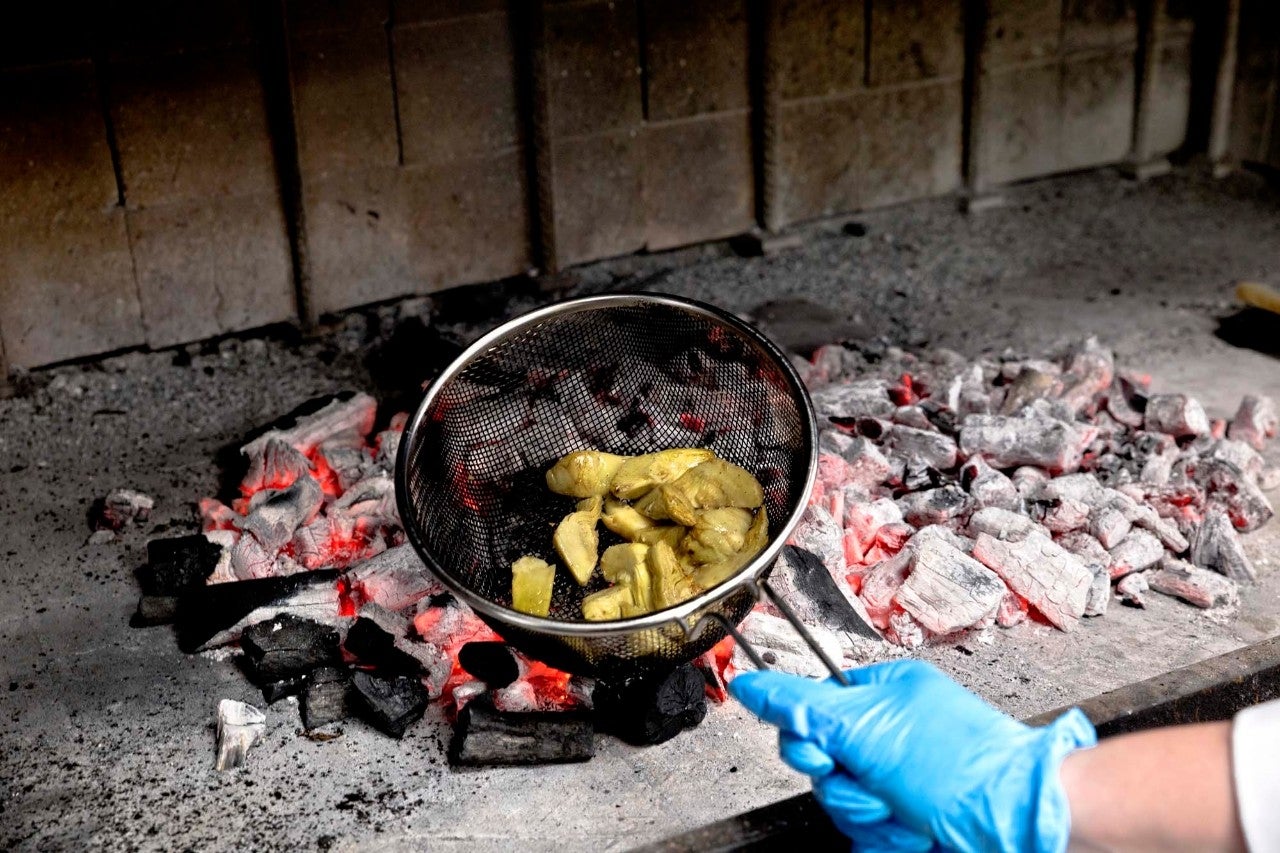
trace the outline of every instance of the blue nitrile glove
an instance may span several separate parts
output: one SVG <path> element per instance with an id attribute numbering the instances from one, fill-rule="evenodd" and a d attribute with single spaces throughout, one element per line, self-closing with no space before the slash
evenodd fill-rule
<path id="1" fill-rule="evenodd" d="M 962 851 L 1060 851 L 1066 848 L 1070 827 L 1068 802 L 1057 773 L 1062 760 L 1072 750 L 1097 743 L 1093 727 L 1080 711 L 1073 709 L 1049 726 L 1034 729 L 1006 716 L 923 661 L 901 660 L 848 671 L 850 687 L 768 671 L 743 673 L 731 682 L 730 691 L 753 713 L 781 728 L 781 755 L 788 764 L 815 777 L 815 793 L 843 831 L 858 839 L 860 829 L 886 824 L 924 836 L 946 848 Z"/>

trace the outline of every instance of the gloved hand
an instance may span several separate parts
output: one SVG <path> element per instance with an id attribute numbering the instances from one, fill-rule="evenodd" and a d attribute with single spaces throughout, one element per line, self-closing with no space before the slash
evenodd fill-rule
<path id="1" fill-rule="evenodd" d="M 1069 805 L 1057 773 L 1062 760 L 1072 750 L 1097 743 L 1093 727 L 1077 708 L 1044 728 L 1031 728 L 1003 714 L 926 663 L 908 659 L 849 670 L 850 687 L 769 671 L 743 673 L 730 682 L 729 690 L 753 713 L 781 728 L 781 756 L 791 766 L 814 777 L 815 794 L 845 833 L 880 850 L 895 844 L 902 849 L 927 850 L 933 842 L 957 851 L 1064 851 L 1070 831 Z"/>

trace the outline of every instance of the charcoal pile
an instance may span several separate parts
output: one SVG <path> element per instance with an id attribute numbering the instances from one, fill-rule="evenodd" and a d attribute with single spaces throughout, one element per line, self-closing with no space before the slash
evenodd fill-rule
<path id="1" fill-rule="evenodd" d="M 819 476 L 810 505 L 791 542 L 818 555 L 834 578 L 888 640 L 908 648 L 966 630 L 1015 625 L 1031 617 L 1068 632 L 1084 617 L 1102 616 L 1113 599 L 1141 608 L 1149 590 L 1204 608 L 1229 606 L 1256 575 L 1239 535 L 1258 529 L 1274 514 L 1265 492 L 1280 485 L 1280 472 L 1259 453 L 1277 431 L 1277 408 L 1269 399 L 1248 395 L 1230 420 L 1211 420 L 1197 400 L 1182 394 L 1151 394 L 1150 378 L 1117 370 L 1112 353 L 1090 338 L 1051 359 L 1010 354 L 974 362 L 944 350 L 917 356 L 891 348 L 822 347 L 809 360 L 795 359 L 821 420 Z"/>

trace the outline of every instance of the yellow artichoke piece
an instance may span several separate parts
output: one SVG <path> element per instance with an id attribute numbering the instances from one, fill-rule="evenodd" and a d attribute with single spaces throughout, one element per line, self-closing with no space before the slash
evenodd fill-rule
<path id="1" fill-rule="evenodd" d="M 606 528 L 625 539 L 636 541 L 642 531 L 655 527 L 655 522 L 645 516 L 633 507 L 623 501 L 610 497 L 605 500 L 603 506 L 603 514 L 601 519 Z"/>
<path id="2" fill-rule="evenodd" d="M 681 603 L 694 595 L 695 591 L 693 584 L 678 561 L 672 547 L 667 542 L 659 542 L 649 548 L 647 555 L 647 562 L 652 588 L 652 598 L 653 610 L 662 609 Z"/>
<path id="3" fill-rule="evenodd" d="M 694 573 L 693 579 L 697 586 L 704 590 L 714 587 L 728 579 L 738 572 L 768 544 L 768 522 L 766 509 L 761 506 L 746 533 L 743 547 L 736 553 L 721 561 L 703 566 Z"/>
<path id="4" fill-rule="evenodd" d="M 680 505 L 687 504 L 696 510 L 734 507 L 754 509 L 763 503 L 763 489 L 754 476 L 743 468 L 721 459 L 715 458 L 698 465 L 673 482 L 662 487 L 666 508 L 672 518 L 691 526 L 697 521 L 684 521 Z"/>
<path id="5" fill-rule="evenodd" d="M 633 574 L 635 567 L 644 565 L 649 546 L 644 544 L 632 543 L 611 546 L 604 551 L 600 558 L 600 566 L 602 574 L 606 580 L 612 583 L 626 583 Z"/>
<path id="6" fill-rule="evenodd" d="M 652 546 L 661 542 L 667 544 L 673 551 L 678 548 L 686 533 L 686 527 L 675 525 L 656 525 L 640 532 L 636 537 L 637 541 Z"/>
<path id="7" fill-rule="evenodd" d="M 588 511 L 577 511 L 566 516 L 557 527 L 553 535 L 553 545 L 570 572 L 580 585 L 587 585 L 597 564 L 599 539 L 596 526 L 599 515 Z"/>
<path id="8" fill-rule="evenodd" d="M 576 506 L 576 510 L 580 512 L 588 512 L 600 516 L 603 506 L 603 498 L 599 495 L 585 498 L 579 501 Z"/>
<path id="9" fill-rule="evenodd" d="M 616 585 L 589 595 L 584 598 L 582 604 L 582 611 L 584 619 L 591 621 L 603 621 L 623 618 L 623 608 L 625 607 L 630 611 L 634 607 L 629 587 L 625 585 Z"/>
<path id="10" fill-rule="evenodd" d="M 561 458 L 546 474 L 547 486 L 555 493 L 572 497 L 585 498 L 604 495 L 609 489 L 613 476 L 628 457 L 596 451 L 576 451 Z"/>
<path id="11" fill-rule="evenodd" d="M 699 566 L 718 562 L 731 556 L 741 550 L 745 542 L 746 533 L 753 520 L 753 514 L 745 509 L 734 507 L 726 507 L 702 511 L 696 525 L 692 527 L 682 543 L 683 550 L 692 564 Z"/>
<path id="12" fill-rule="evenodd" d="M 617 470 L 612 480 L 611 491 L 617 497 L 627 499 L 638 498 L 659 485 L 675 480 L 694 467 L 712 458 L 714 453 L 705 449 L 691 448 L 675 448 L 627 459 Z"/>
<path id="13" fill-rule="evenodd" d="M 554 566 L 539 558 L 532 556 L 524 556 L 512 563 L 512 606 L 515 610 L 532 615 L 546 617 L 550 610 L 555 570 Z"/>
<path id="14" fill-rule="evenodd" d="M 633 502 L 634 508 L 642 515 L 654 521 L 668 520 L 672 518 L 667 505 L 665 487 L 658 487 L 645 494 Z"/>

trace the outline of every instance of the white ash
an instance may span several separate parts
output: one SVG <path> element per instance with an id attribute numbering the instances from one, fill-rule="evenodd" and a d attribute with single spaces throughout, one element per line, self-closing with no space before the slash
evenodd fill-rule
<path id="1" fill-rule="evenodd" d="M 249 749 L 263 738 L 265 731 L 265 713 L 256 707 L 236 700 L 222 699 L 217 706 L 216 729 L 217 752 L 215 762 L 215 770 L 223 771 L 243 766 Z"/>

